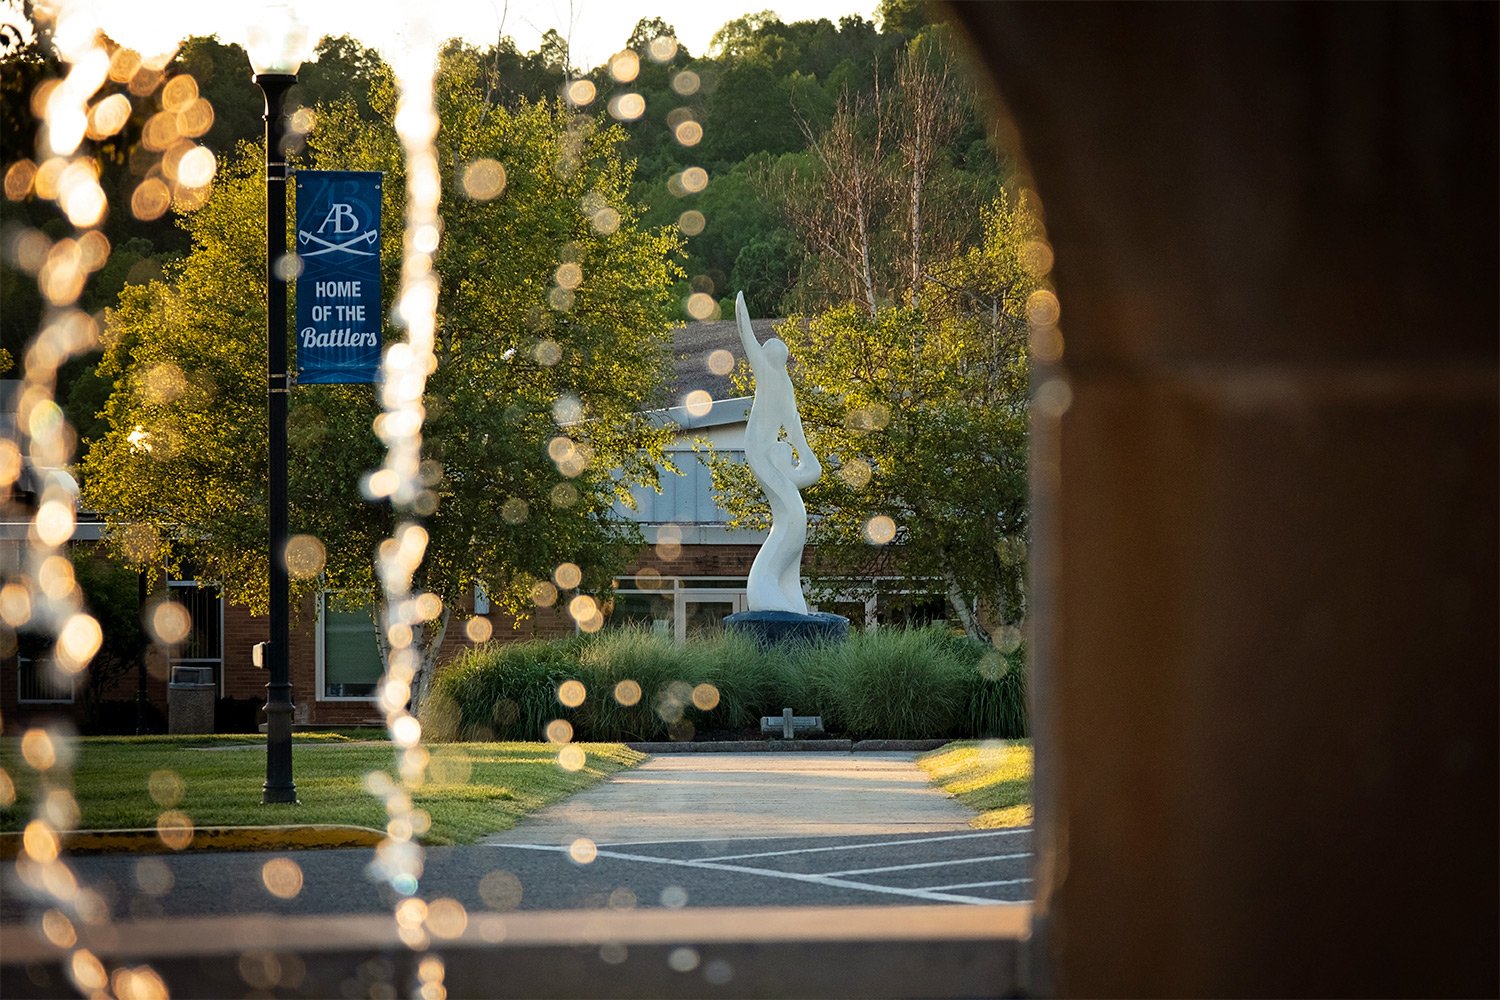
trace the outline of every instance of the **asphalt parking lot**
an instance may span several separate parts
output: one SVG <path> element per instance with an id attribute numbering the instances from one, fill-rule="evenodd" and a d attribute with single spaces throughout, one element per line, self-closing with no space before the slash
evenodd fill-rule
<path id="1" fill-rule="evenodd" d="M 523 871 L 539 882 L 587 879 L 609 870 L 610 880 L 634 893 L 641 904 L 717 906 L 950 903 L 977 904 L 1030 902 L 1031 898 L 1031 828 L 999 830 L 845 837 L 758 838 L 597 844 L 582 838 L 567 844 L 488 844 L 501 857 L 512 854 L 507 870 Z M 664 877 L 681 890 L 681 895 L 665 890 L 666 900 L 643 899 L 634 885 L 658 884 Z"/>

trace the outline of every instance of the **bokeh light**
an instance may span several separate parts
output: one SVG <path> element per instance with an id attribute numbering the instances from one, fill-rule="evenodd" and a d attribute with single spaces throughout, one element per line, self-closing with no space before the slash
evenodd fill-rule
<path id="1" fill-rule="evenodd" d="M 185 792 L 185 782 L 175 771 L 163 769 L 154 771 L 148 777 L 147 788 L 152 801 L 163 808 L 169 809 L 179 804 L 183 799 Z"/>
<path id="2" fill-rule="evenodd" d="M 568 606 L 569 615 L 580 624 L 592 618 L 598 611 L 597 601 L 591 596 L 584 594 L 580 594 L 571 599 Z"/>
<path id="3" fill-rule="evenodd" d="M 496 869 L 488 872 L 479 880 L 478 889 L 480 897 L 490 909 L 502 912 L 512 910 L 519 906 L 523 896 L 523 887 L 519 878 L 509 870 Z"/>
<path id="4" fill-rule="evenodd" d="M 618 681 L 613 690 L 613 696 L 618 703 L 625 707 L 632 707 L 638 704 L 642 697 L 642 689 L 638 682 L 630 679 Z"/>
<path id="5" fill-rule="evenodd" d="M 896 532 L 896 525 L 893 519 L 886 515 L 876 515 L 868 520 L 864 527 L 864 535 L 869 542 L 876 545 L 886 545 L 894 539 Z"/>
<path id="6" fill-rule="evenodd" d="M 493 627 L 490 621 L 486 617 L 476 616 L 469 619 L 465 624 L 465 635 L 470 642 L 477 644 L 486 642 L 492 637 Z"/>
<path id="7" fill-rule="evenodd" d="M 151 606 L 147 620 L 148 628 L 154 640 L 165 645 L 173 645 L 179 643 L 187 637 L 191 630 L 191 615 L 187 608 L 175 601 L 162 599 Z"/>
<path id="8" fill-rule="evenodd" d="M 488 158 L 481 158 L 473 161 L 465 167 L 462 177 L 462 186 L 466 194 L 471 198 L 478 201 L 488 201 L 497 197 L 504 191 L 507 181 L 507 175 L 504 167 L 499 161 Z"/>
<path id="9" fill-rule="evenodd" d="M 608 63 L 610 76 L 618 83 L 628 83 L 635 80 L 640 70 L 640 59 L 635 51 L 627 49 L 618 53 L 611 58 Z"/>
<path id="10" fill-rule="evenodd" d="M 1057 296 L 1049 290 L 1040 289 L 1033 292 L 1028 296 L 1025 306 L 1028 322 L 1035 326 L 1054 326 L 1060 318 L 1060 305 Z"/>
<path id="11" fill-rule="evenodd" d="M 194 837 L 195 830 L 193 822 L 187 814 L 179 810 L 169 810 L 163 811 L 157 818 L 156 827 L 158 837 L 170 850 L 179 851 L 186 849 L 191 843 Z"/>
<path id="12" fill-rule="evenodd" d="M 582 748 L 575 744 L 570 744 L 561 747 L 558 756 L 558 764 L 564 771 L 575 772 L 582 770 L 586 763 L 586 755 Z"/>
<path id="13" fill-rule="evenodd" d="M 304 883 L 304 875 L 301 866 L 291 858 L 277 857 L 264 862 L 261 871 L 261 878 L 266 891 L 279 899 L 292 899 L 301 893 Z"/>
<path id="14" fill-rule="evenodd" d="M 671 36 L 657 36 L 648 45 L 648 55 L 654 61 L 660 63 L 668 62 L 676 56 L 679 47 L 676 39 Z"/>
<path id="15" fill-rule="evenodd" d="M 326 548 L 318 538 L 309 534 L 298 534 L 289 539 L 285 549 L 285 560 L 289 576 L 298 579 L 315 579 L 323 570 L 326 560 Z"/>
<path id="16" fill-rule="evenodd" d="M 518 497 L 509 497 L 502 504 L 500 510 L 501 518 L 505 523 L 515 525 L 524 523 L 529 517 L 529 506 L 526 501 Z"/>
<path id="17" fill-rule="evenodd" d="M 559 588 L 570 589 L 577 587 L 582 579 L 582 571 L 577 564 L 570 562 L 565 562 L 558 565 L 553 572 L 553 579 Z"/>
<path id="18" fill-rule="evenodd" d="M 691 695 L 692 704 L 701 711 L 709 711 L 715 708 L 720 700 L 720 691 L 715 685 L 708 683 L 701 683 L 693 688 Z"/>
<path id="19" fill-rule="evenodd" d="M 629 92 L 612 97 L 608 104 L 608 112 L 615 119 L 626 122 L 634 121 L 642 116 L 646 109 L 645 99 L 639 93 Z"/>
<path id="20" fill-rule="evenodd" d="M 426 927 L 434 938 L 453 940 L 462 936 L 468 924 L 468 913 L 462 903 L 455 899 L 445 897 L 434 900 L 428 904 Z"/>
<path id="21" fill-rule="evenodd" d="M 687 298 L 684 305 L 687 312 L 693 319 L 702 321 L 717 319 L 720 313 L 718 302 L 711 295 L 701 292 L 695 292 Z"/>
<path id="22" fill-rule="evenodd" d="M 719 348 L 708 353 L 705 360 L 705 365 L 708 371 L 716 375 L 723 376 L 730 374 L 733 370 L 735 365 L 735 359 L 733 354 L 727 350 Z"/>
<path id="23" fill-rule="evenodd" d="M 572 106 L 581 107 L 591 104 L 597 96 L 597 87 L 591 80 L 583 79 L 577 79 L 568 84 L 565 89 L 565 98 Z"/>
<path id="24" fill-rule="evenodd" d="M 695 417 L 703 417 L 708 415 L 713 407 L 713 398 L 707 391 L 699 389 L 689 392 L 684 399 L 683 406 L 689 415 Z"/>
<path id="25" fill-rule="evenodd" d="M 583 704 L 587 693 L 586 686 L 581 682 L 575 679 L 568 679 L 558 686 L 557 697 L 559 702 L 566 707 L 575 708 Z"/>
<path id="26" fill-rule="evenodd" d="M 852 458 L 842 462 L 837 471 L 838 477 L 846 484 L 855 489 L 861 489 L 869 484 L 873 474 L 873 470 L 870 464 L 863 459 Z"/>

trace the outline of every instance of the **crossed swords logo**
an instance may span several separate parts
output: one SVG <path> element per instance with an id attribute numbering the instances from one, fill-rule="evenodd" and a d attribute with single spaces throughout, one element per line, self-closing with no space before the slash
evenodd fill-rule
<path id="1" fill-rule="evenodd" d="M 361 243 L 374 245 L 377 238 L 377 232 L 372 230 L 341 243 L 334 243 L 306 230 L 298 230 L 298 241 L 304 245 L 311 242 L 319 245 L 323 248 L 302 253 L 304 257 L 316 256 L 335 251 L 363 256 L 374 256 L 373 251 L 354 249 Z"/>

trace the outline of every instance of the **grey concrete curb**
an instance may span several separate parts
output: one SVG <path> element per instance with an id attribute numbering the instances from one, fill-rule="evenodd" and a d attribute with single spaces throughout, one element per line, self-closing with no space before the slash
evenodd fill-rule
<path id="1" fill-rule="evenodd" d="M 70 855 L 117 853 L 164 854 L 203 851 L 270 851 L 375 847 L 384 839 L 385 833 L 370 828 L 327 824 L 304 824 L 272 826 L 207 826 L 193 829 L 189 841 L 181 847 L 170 847 L 155 828 L 80 831 L 64 835 L 64 849 Z M 22 843 L 23 833 L 0 833 L 0 860 L 16 859 Z"/>
<path id="2" fill-rule="evenodd" d="M 624 744 L 630 749 L 649 754 L 683 753 L 810 752 L 844 753 L 851 752 L 922 752 L 936 749 L 952 741 L 943 739 L 931 740 L 868 740 L 826 739 L 820 740 L 794 739 L 790 740 L 755 740 L 687 742 L 628 742 Z"/>

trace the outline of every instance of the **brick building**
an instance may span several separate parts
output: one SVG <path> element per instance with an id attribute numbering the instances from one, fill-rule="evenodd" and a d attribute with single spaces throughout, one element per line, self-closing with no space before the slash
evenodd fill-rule
<path id="1" fill-rule="evenodd" d="M 725 616 L 745 609 L 747 575 L 765 533 L 727 528 L 727 513 L 714 503 L 709 473 L 694 445 L 709 440 L 719 453 L 741 453 L 750 398 L 734 396 L 728 372 L 742 355 L 733 321 L 692 323 L 675 333 L 675 390 L 681 404 L 653 415 L 682 429 L 670 450 L 682 476 L 663 476 L 663 491 L 637 490 L 635 511 L 621 503 L 616 512 L 638 523 L 646 543 L 635 563 L 616 580 L 605 628 L 634 623 L 680 638 L 717 627 Z M 192 622 L 191 633 L 169 651 L 147 656 L 145 694 L 157 729 L 166 713 L 168 679 L 175 664 L 208 667 L 215 681 L 216 725 L 221 731 L 246 731 L 260 721 L 267 677 L 252 661 L 252 647 L 267 638 L 269 622 L 190 580 L 157 580 L 147 589 L 186 606 Z M 293 613 L 290 660 L 297 723 L 335 726 L 374 722 L 380 717 L 372 695 L 382 667 L 369 614 L 339 610 L 320 596 L 305 602 Z M 13 641 L 0 651 L 0 712 L 7 721 L 60 713 L 83 722 L 84 695 L 50 682 L 42 664 L 20 655 Z M 440 666 L 472 643 L 462 623 L 475 616 L 489 619 L 494 641 L 570 635 L 577 626 L 560 608 L 544 608 L 520 624 L 471 596 L 454 614 L 438 658 Z M 856 627 L 887 621 L 945 617 L 940 598 L 923 607 L 888 608 L 878 599 L 853 598 L 826 603 L 819 608 L 847 615 Z M 138 677 L 127 673 L 105 687 L 111 728 L 132 730 Z M 18 571 L 29 515 L 23 492 L 13 499 L 3 529 L 7 576 Z M 101 536 L 99 520 L 82 512 L 73 545 L 92 545 Z M 771 335 L 772 320 L 753 324 L 761 340 Z"/>

